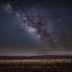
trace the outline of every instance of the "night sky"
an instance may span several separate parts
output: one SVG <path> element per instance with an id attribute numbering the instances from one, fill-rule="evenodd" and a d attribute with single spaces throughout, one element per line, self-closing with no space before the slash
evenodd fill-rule
<path id="1" fill-rule="evenodd" d="M 3 0 L 1 1 L 0 2 L 0 55 L 26 55 L 43 54 L 57 54 L 55 55 L 62 54 L 70 54 L 72 55 L 72 24 L 72 0 L 13 0 Z M 44 19 L 44 26 L 41 25 L 36 22 L 34 22 L 33 17 L 35 17 L 36 16 L 41 16 L 43 22 Z M 45 28 L 43 27 L 47 25 L 49 27 Z"/>

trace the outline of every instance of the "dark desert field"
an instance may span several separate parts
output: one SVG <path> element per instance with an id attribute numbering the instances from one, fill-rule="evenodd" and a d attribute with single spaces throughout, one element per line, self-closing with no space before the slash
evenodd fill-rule
<path id="1" fill-rule="evenodd" d="M 3 57 L 0 57 L 0 71 L 3 72 L 72 72 L 72 57 L 70 56 L 59 56 L 61 57 L 57 56 L 49 56 L 49 59 L 48 56 L 40 56 L 26 57 L 22 57 L 16 56 L 18 57 L 8 57 L 10 56 L 6 57 L 7 56 Z"/>

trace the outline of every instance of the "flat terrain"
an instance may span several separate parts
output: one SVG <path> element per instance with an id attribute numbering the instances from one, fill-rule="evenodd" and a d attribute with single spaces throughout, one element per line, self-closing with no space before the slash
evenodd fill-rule
<path id="1" fill-rule="evenodd" d="M 0 57 L 0 71 L 3 72 L 72 72 L 72 58 L 70 57 L 65 58 L 67 57 L 53 57 L 55 58 L 51 57 L 47 58 L 41 57 L 40 58 L 36 57 L 26 57 L 28 58 L 24 57 Z"/>
<path id="2" fill-rule="evenodd" d="M 0 71 L 3 72 L 72 72 L 72 63 L 35 63 L 37 62 L 31 63 L 33 62 L 29 63 L 25 63 L 21 62 L 19 63 L 6 63 L 8 64 L 2 63 L 0 65 Z"/>

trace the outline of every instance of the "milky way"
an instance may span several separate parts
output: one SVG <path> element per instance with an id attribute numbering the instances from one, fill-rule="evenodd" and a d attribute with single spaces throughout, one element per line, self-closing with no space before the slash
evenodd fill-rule
<path id="1" fill-rule="evenodd" d="M 29 11 L 27 8 L 27 11 L 23 11 L 23 9 L 13 10 L 11 5 L 8 3 L 7 4 L 2 6 L 2 8 L 6 10 L 6 12 L 7 12 L 12 15 L 14 16 L 14 17 L 17 21 L 18 24 L 16 25 L 19 25 L 19 28 L 24 30 L 28 32 L 35 38 L 39 40 L 40 38 L 41 40 L 41 42 L 45 44 L 47 47 L 52 48 L 55 43 L 53 38 L 51 36 L 48 30 L 48 22 L 47 24 L 46 19 L 44 22 L 44 17 L 41 16 L 39 12 L 40 11 L 33 11 L 37 9 L 33 8 L 29 8 Z M 14 14 L 15 15 L 13 15 L 13 14 Z M 48 45 L 47 46 L 47 44 L 48 44 Z"/>
<path id="2" fill-rule="evenodd" d="M 45 48 L 51 50 L 71 50 L 72 46 L 72 40 L 71 35 L 72 37 L 72 31 L 71 33 L 72 29 L 71 27 L 72 19 L 71 21 L 72 15 L 71 11 L 72 12 L 71 8 L 72 8 L 70 0 L 67 4 L 67 1 L 61 1 L 59 0 L 59 3 L 57 0 L 55 1 L 52 0 L 52 3 L 50 0 L 46 1 L 46 2 L 42 0 L 43 1 L 32 1 L 34 0 L 27 2 L 28 1 L 23 1 L 17 0 L 19 1 L 14 1 L 16 2 L 12 1 L 2 2 L 1 5 L 1 9 L 5 11 L 8 15 L 13 17 L 16 22 L 15 25 L 16 25 L 18 29 L 20 29 L 22 34 L 24 34 L 24 32 L 28 33 L 30 37 L 33 37 L 31 38 Z M 44 2 L 44 6 L 43 4 Z M 64 4 L 65 2 L 65 6 Z"/>

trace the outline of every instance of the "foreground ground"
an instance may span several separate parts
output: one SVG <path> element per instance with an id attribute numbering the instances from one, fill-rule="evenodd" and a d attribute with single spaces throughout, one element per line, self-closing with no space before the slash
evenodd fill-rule
<path id="1" fill-rule="evenodd" d="M 72 63 L 56 63 L 42 64 L 24 64 L 20 63 L 22 64 L 0 64 L 0 71 L 3 72 L 72 72 Z"/>
<path id="2" fill-rule="evenodd" d="M 8 59 L 10 60 L 6 59 L 2 59 L 4 60 L 0 59 L 0 72 L 72 72 L 72 60 L 70 59 L 62 59 L 64 58 L 60 59 L 62 58 L 58 59 L 53 59 L 49 58 L 51 59 Z"/>

